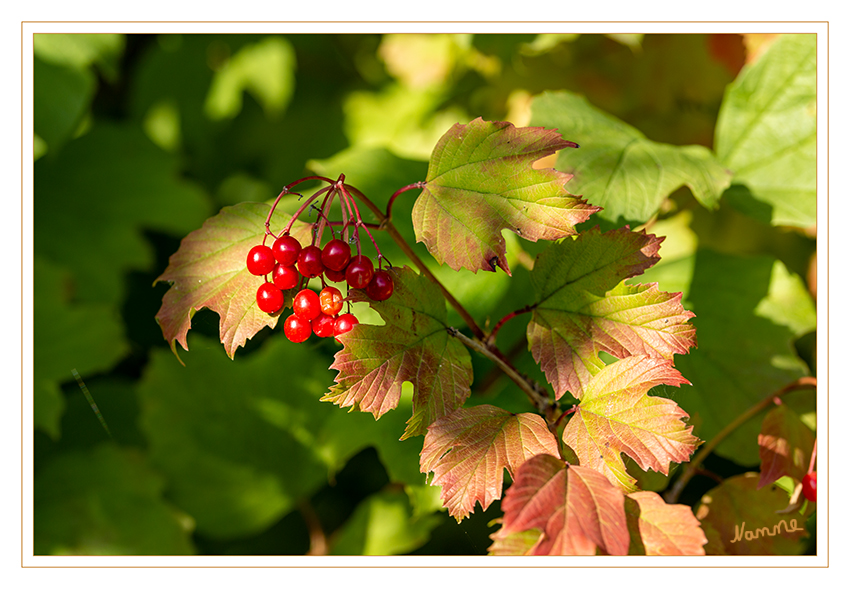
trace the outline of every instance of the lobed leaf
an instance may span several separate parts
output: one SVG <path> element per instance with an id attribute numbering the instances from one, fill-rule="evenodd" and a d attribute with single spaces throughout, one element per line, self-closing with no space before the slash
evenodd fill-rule
<path id="1" fill-rule="evenodd" d="M 683 354 L 696 345 L 695 328 L 686 322 L 694 315 L 681 307 L 681 294 L 661 293 L 655 284 L 627 285 L 622 280 L 639 274 L 657 262 L 661 238 L 625 228 L 602 233 L 596 227 L 573 239 L 554 244 L 539 255 L 531 274 L 536 300 L 527 330 L 528 347 L 560 399 L 568 390 L 579 400 L 591 376 L 603 368 L 597 353 L 604 351 L 617 358 L 635 355 L 672 359 L 674 353 Z"/>
<path id="2" fill-rule="evenodd" d="M 191 319 L 198 310 L 207 308 L 220 315 L 220 338 L 228 355 L 233 358 L 236 350 L 266 326 L 274 328 L 280 315 L 270 315 L 257 308 L 256 292 L 264 277 L 251 275 L 246 268 L 247 254 L 252 247 L 263 242 L 265 223 L 270 206 L 262 203 L 244 203 L 225 208 L 183 239 L 177 252 L 170 257 L 168 267 L 154 282 L 166 281 L 172 283 L 155 318 L 173 352 L 177 355 L 176 342 L 188 351 L 186 336 L 191 326 Z M 309 225 L 296 220 L 291 234 L 305 244 L 310 240 Z M 272 219 L 272 226 L 284 228 L 290 217 L 277 209 Z M 291 305 L 291 295 L 285 293 L 285 307 Z"/>
<path id="3" fill-rule="evenodd" d="M 574 225 L 585 221 L 598 208 L 567 192 L 564 186 L 571 176 L 553 169 L 533 169 L 532 162 L 573 144 L 563 140 L 556 131 L 536 127 L 518 128 L 507 122 L 488 122 L 478 118 L 467 125 L 455 124 L 439 141 L 432 152 L 425 187 L 415 204 L 412 218 L 417 240 L 424 242 L 434 258 L 455 270 L 461 269 L 494 271 L 497 266 L 510 275 L 502 230 L 508 229 L 528 240 L 553 240 L 575 234 Z"/>
<path id="4" fill-rule="evenodd" d="M 649 389 L 660 384 L 671 385 L 690 384 L 672 365 L 672 361 L 645 356 L 631 356 L 605 367 L 589 381 L 581 401 L 563 433 L 563 440 L 575 453 L 581 465 L 601 472 L 614 485 L 626 492 L 636 491 L 635 479 L 628 474 L 620 453 L 628 454 L 644 472 L 650 469 L 668 475 L 670 461 L 679 463 L 687 461 L 700 441 L 690 433 L 693 428 L 681 422 L 689 416 L 671 399 L 647 395 Z"/>
<path id="5" fill-rule="evenodd" d="M 787 405 L 782 404 L 770 411 L 764 419 L 758 438 L 759 452 L 761 463 L 758 489 L 774 482 L 783 476 L 789 475 L 797 481 L 801 481 L 807 472 L 815 440 L 814 434 Z"/>
<path id="6" fill-rule="evenodd" d="M 610 555 L 624 555 L 628 554 L 629 540 L 624 505 L 625 496 L 601 474 L 589 468 L 567 465 L 562 460 L 546 454 L 540 454 L 528 460 L 519 468 L 514 482 L 506 493 L 501 505 L 505 515 L 501 529 L 491 536 L 497 549 L 514 534 L 536 529 L 542 532 L 542 537 L 529 551 L 535 555 L 595 555 L 597 548 Z"/>
<path id="7" fill-rule="evenodd" d="M 558 455 L 558 442 L 539 415 L 525 413 L 517 415 L 490 405 L 481 405 L 470 408 L 461 408 L 433 423 L 426 434 L 420 460 L 420 472 L 434 472 L 434 477 L 430 484 L 442 486 L 441 498 L 450 515 L 460 520 L 472 512 L 477 501 L 485 511 L 502 493 L 504 468 L 513 477 L 520 466 L 528 459 L 538 454 Z"/>
<path id="8" fill-rule="evenodd" d="M 649 556 L 664 555 L 705 555 L 704 546 L 708 541 L 691 509 L 685 505 L 668 505 L 656 492 L 640 491 L 627 495 L 625 502 L 626 515 L 631 535 L 631 547 L 630 554 L 641 554 Z"/>
<path id="9" fill-rule="evenodd" d="M 401 439 L 424 434 L 430 424 L 460 407 L 469 396 L 472 379 L 471 359 L 465 347 L 447 332 L 447 314 L 444 299 L 437 286 L 407 267 L 389 269 L 395 285 L 393 296 L 384 302 L 369 302 L 386 322 L 383 326 L 360 324 L 339 338 L 345 347 L 336 354 L 331 368 L 339 371 L 334 385 L 322 400 L 372 413 L 376 419 L 398 405 L 402 383 L 409 380 L 414 385 L 413 414 Z M 361 291 L 352 292 L 352 300 L 368 300 Z"/>

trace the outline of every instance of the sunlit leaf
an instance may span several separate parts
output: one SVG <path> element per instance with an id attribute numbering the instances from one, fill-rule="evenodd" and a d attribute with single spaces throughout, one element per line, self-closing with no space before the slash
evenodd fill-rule
<path id="1" fill-rule="evenodd" d="M 787 475 L 800 482 L 807 473 L 815 439 L 814 433 L 800 419 L 795 413 L 783 403 L 770 411 L 764 418 L 758 440 L 761 464 L 758 488 L 774 482 Z"/>
<path id="2" fill-rule="evenodd" d="M 644 491 L 630 493 L 625 499 L 625 510 L 631 536 L 630 554 L 641 554 L 649 556 L 672 555 L 704 555 L 705 551 L 703 547 L 708 541 L 691 509 L 686 505 L 669 505 L 656 493 Z"/>

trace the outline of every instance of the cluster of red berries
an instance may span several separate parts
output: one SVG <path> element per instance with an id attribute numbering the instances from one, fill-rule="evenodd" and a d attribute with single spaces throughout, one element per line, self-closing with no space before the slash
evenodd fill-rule
<path id="1" fill-rule="evenodd" d="M 352 256 L 349 244 L 341 239 L 332 239 L 322 248 L 312 244 L 303 248 L 298 240 L 287 234 L 276 239 L 271 247 L 263 244 L 255 246 L 248 252 L 247 269 L 252 275 L 272 277 L 261 284 L 256 293 L 257 306 L 266 313 L 276 313 L 283 307 L 284 301 L 283 291 L 296 288 L 303 279 L 322 277 L 323 284 L 327 281 L 336 283 L 345 282 L 351 288 L 363 289 L 372 300 L 381 301 L 388 299 L 393 293 L 394 286 L 390 273 L 381 269 L 376 270 L 370 258 L 362 255 Z M 311 332 L 320 337 L 337 336 L 350 330 L 358 321 L 351 313 L 339 314 L 343 305 L 343 298 L 340 290 L 332 286 L 325 286 L 319 294 L 305 287 L 296 294 L 293 304 L 294 313 L 286 319 L 284 326 L 285 335 L 293 342 L 299 343 L 307 340 Z"/>

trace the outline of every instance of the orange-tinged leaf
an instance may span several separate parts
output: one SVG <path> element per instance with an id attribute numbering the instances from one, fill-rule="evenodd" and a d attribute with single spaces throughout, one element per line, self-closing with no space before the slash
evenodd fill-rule
<path id="1" fill-rule="evenodd" d="M 432 153 L 424 189 L 414 205 L 412 218 L 417 240 L 424 242 L 434 258 L 456 270 L 462 269 L 494 271 L 497 266 L 510 274 L 505 255 L 505 241 L 500 232 L 507 228 L 532 242 L 540 239 L 553 240 L 575 234 L 574 225 L 582 222 L 599 209 L 567 191 L 563 185 L 573 176 L 551 169 L 533 169 L 532 162 L 575 144 L 564 140 L 557 131 L 536 127 L 518 128 L 507 122 L 489 122 L 479 118 L 466 125 L 456 124 L 439 140 Z"/>
<path id="2" fill-rule="evenodd" d="M 543 533 L 543 537 L 531 552 L 536 555 L 594 555 L 598 549 L 609 555 L 627 555 L 629 546 L 629 538 L 624 507 L 625 496 L 600 473 L 585 467 L 568 465 L 558 458 L 542 453 L 530 459 L 520 467 L 513 484 L 508 489 L 502 502 L 504 515 L 502 528 L 490 537 L 497 542 L 517 533 L 537 529 Z"/>
<path id="3" fill-rule="evenodd" d="M 504 468 L 513 477 L 517 469 L 528 459 L 538 454 L 558 455 L 558 442 L 539 415 L 525 413 L 516 415 L 491 405 L 483 405 L 470 408 L 461 408 L 432 424 L 428 429 L 420 459 L 420 472 L 434 472 L 434 477 L 430 484 L 442 486 L 441 499 L 451 515 L 459 520 L 471 513 L 477 501 L 486 510 L 493 501 L 499 499 L 502 493 Z"/>
<path id="4" fill-rule="evenodd" d="M 621 453 L 628 455 L 645 471 L 651 469 L 667 475 L 670 461 L 679 463 L 687 461 L 700 441 L 690 433 L 694 427 L 685 425 L 682 420 L 689 416 L 672 399 L 647 395 L 649 389 L 660 384 L 671 385 L 689 384 L 668 360 L 643 356 L 632 356 L 605 367 L 589 381 L 581 401 L 563 432 L 563 441 L 575 452 L 580 464 L 598 471 L 605 475 L 611 483 L 618 486 L 625 492 L 636 491 L 635 481 L 627 472 Z"/>
<path id="5" fill-rule="evenodd" d="M 640 491 L 627 495 L 625 503 L 626 515 L 632 535 L 631 554 L 640 554 L 649 556 L 662 555 L 706 555 L 703 546 L 707 543 L 706 536 L 689 506 L 667 504 L 656 492 Z"/>
<path id="6" fill-rule="evenodd" d="M 783 404 L 770 411 L 764 419 L 758 441 L 761 464 L 758 488 L 774 482 L 783 476 L 788 475 L 800 482 L 807 473 L 815 439 L 814 434 L 790 408 Z"/>
<path id="7" fill-rule="evenodd" d="M 242 203 L 225 208 L 183 239 L 177 252 L 170 257 L 168 267 L 154 282 L 166 281 L 172 284 L 163 299 L 163 303 L 156 317 L 166 339 L 176 355 L 176 342 L 188 351 L 187 336 L 193 315 L 202 308 L 207 308 L 220 315 L 220 338 L 228 355 L 232 358 L 238 348 L 266 326 L 274 328 L 279 315 L 270 315 L 257 308 L 256 291 L 265 278 L 250 274 L 246 267 L 247 255 L 251 247 L 262 243 L 270 205 L 259 203 Z M 310 240 L 309 225 L 296 221 L 291 233 L 304 244 Z M 277 210 L 271 221 L 272 227 L 283 228 L 291 217 Z M 287 296 L 285 306 L 291 302 Z"/>

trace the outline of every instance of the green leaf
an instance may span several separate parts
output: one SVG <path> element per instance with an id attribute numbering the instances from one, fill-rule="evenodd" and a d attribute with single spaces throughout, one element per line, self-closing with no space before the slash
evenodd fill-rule
<path id="1" fill-rule="evenodd" d="M 705 555 L 704 545 L 708 542 L 704 533 L 690 508 L 685 505 L 669 505 L 656 493 L 644 491 L 628 494 L 625 501 L 625 508 L 630 534 L 630 554 L 653 556 L 674 555 Z"/>
<path id="2" fill-rule="evenodd" d="M 424 434 L 429 424 L 459 408 L 469 396 L 472 374 L 470 356 L 465 347 L 447 332 L 445 300 L 437 287 L 429 279 L 406 267 L 389 269 L 395 285 L 393 296 L 384 302 L 369 302 L 387 323 L 382 326 L 359 324 L 340 338 L 345 348 L 337 353 L 331 368 L 339 371 L 336 383 L 322 399 L 346 407 L 372 413 L 376 419 L 398 405 L 403 381 L 410 381 L 414 384 L 413 413 L 402 439 Z M 368 300 L 362 291 L 353 290 L 351 300 Z"/>
<path id="3" fill-rule="evenodd" d="M 165 482 L 160 474 L 156 473 L 138 451 L 104 444 L 85 451 L 70 451 L 59 456 L 38 471 L 34 481 L 34 553 L 58 555 L 154 555 L 191 554 L 195 552 L 190 537 L 193 525 L 190 519 L 163 500 Z"/>
<path id="4" fill-rule="evenodd" d="M 756 62 L 745 67 L 725 94 L 716 126 L 715 142 L 718 159 L 734 173 L 733 185 L 726 197 L 735 208 L 755 218 L 774 225 L 810 226 L 816 224 L 816 103 L 817 46 L 815 34 L 787 34 L 777 39 Z"/>
<path id="5" fill-rule="evenodd" d="M 93 66 L 97 66 L 101 73 L 110 81 L 115 81 L 118 76 L 120 61 L 125 45 L 125 36 L 120 34 L 110 34 L 98 33 L 94 34 L 76 33 L 71 34 L 51 33 L 33 34 L 33 47 L 35 55 L 43 61 L 66 66 L 80 70 Z"/>
<path id="6" fill-rule="evenodd" d="M 455 124 L 440 140 L 433 150 L 424 188 L 413 209 L 413 222 L 418 241 L 423 241 L 437 261 L 455 269 L 495 271 L 497 266 L 509 274 L 502 231 L 507 228 L 531 242 L 540 239 L 553 240 L 575 234 L 574 225 L 586 220 L 597 208 L 568 193 L 564 186 L 571 176 L 552 169 L 533 169 L 532 163 L 572 144 L 559 138 L 557 132 L 540 128 L 517 128 L 507 122 L 488 122 L 478 118 L 467 125 Z"/>
<path id="7" fill-rule="evenodd" d="M 677 146 L 655 142 L 648 139 L 637 129 L 594 107 L 584 97 L 564 91 L 544 93 L 535 98 L 532 107 L 532 124 L 558 129 L 563 137 L 579 144 L 579 150 L 567 150 L 558 155 L 557 168 L 574 175 L 569 188 L 602 208 L 598 216 L 618 225 L 645 222 L 657 213 L 663 201 L 681 186 L 687 186 L 702 205 L 710 209 L 715 208 L 723 191 L 729 186 L 730 176 L 707 148 L 695 145 Z"/>
<path id="8" fill-rule="evenodd" d="M 673 354 L 685 354 L 695 343 L 694 327 L 686 322 L 694 315 L 684 310 L 679 302 L 681 295 L 660 292 L 655 284 L 631 286 L 620 281 L 639 274 L 656 262 L 660 238 L 623 229 L 602 233 L 596 228 L 571 239 L 552 245 L 539 255 L 531 275 L 535 296 L 532 315 L 527 328 L 528 347 L 560 399 L 568 390 L 579 400 L 588 381 L 602 366 L 597 353 L 604 351 L 618 358 L 635 355 L 672 359 Z"/>
<path id="9" fill-rule="evenodd" d="M 34 131 L 47 145 L 48 152 L 55 152 L 69 140 L 81 123 L 94 95 L 96 84 L 95 75 L 87 69 L 80 69 L 49 63 L 35 57 L 33 69 L 33 101 Z"/>

